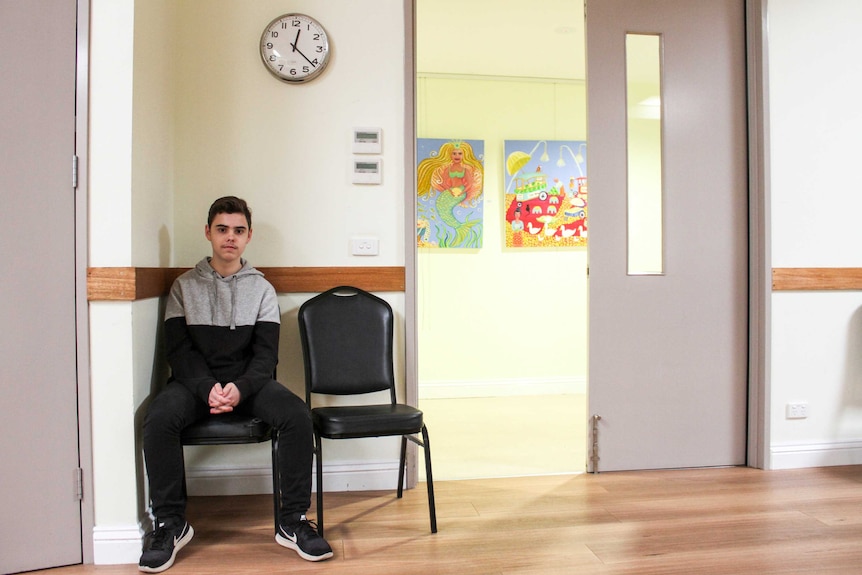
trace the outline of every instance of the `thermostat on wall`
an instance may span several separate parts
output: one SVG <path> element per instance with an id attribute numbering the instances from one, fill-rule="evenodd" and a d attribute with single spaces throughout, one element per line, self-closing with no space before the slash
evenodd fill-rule
<path id="1" fill-rule="evenodd" d="M 382 180 L 382 158 L 354 158 L 353 162 L 352 177 L 353 183 L 360 184 L 381 184 Z"/>
<path id="2" fill-rule="evenodd" d="M 377 154 L 382 153 L 382 128 L 354 128 L 353 133 L 353 152 L 359 154 Z"/>

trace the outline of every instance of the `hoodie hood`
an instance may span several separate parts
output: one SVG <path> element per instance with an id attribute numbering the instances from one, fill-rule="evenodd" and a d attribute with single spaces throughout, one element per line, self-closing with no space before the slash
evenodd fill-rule
<path id="1" fill-rule="evenodd" d="M 253 277 L 263 278 L 264 274 L 250 265 L 244 258 L 240 260 L 242 266 L 240 270 L 234 274 L 224 277 L 211 266 L 211 257 L 205 257 L 194 267 L 199 279 L 210 284 L 209 295 L 209 306 L 212 311 L 211 325 L 216 325 L 220 323 L 219 317 L 229 316 L 229 329 L 236 330 L 238 310 L 240 306 L 237 297 L 238 282 L 246 278 Z"/>
<path id="2" fill-rule="evenodd" d="M 264 274 L 249 264 L 246 260 L 241 258 L 240 261 L 242 266 L 240 270 L 234 274 L 227 276 L 221 276 L 211 265 L 211 257 L 205 257 L 196 264 L 195 269 L 199 276 L 210 277 L 226 281 L 232 278 L 250 275 L 257 275 L 262 277 Z"/>

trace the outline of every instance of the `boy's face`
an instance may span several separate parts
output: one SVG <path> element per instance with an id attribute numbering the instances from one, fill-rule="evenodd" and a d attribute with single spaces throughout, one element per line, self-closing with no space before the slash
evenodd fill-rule
<path id="1" fill-rule="evenodd" d="M 210 241 L 212 247 L 214 266 L 223 265 L 229 267 L 236 267 L 247 245 L 251 239 L 252 231 L 249 227 L 245 215 L 241 213 L 219 213 L 214 218 L 211 225 L 206 226 L 205 231 L 206 238 Z"/>

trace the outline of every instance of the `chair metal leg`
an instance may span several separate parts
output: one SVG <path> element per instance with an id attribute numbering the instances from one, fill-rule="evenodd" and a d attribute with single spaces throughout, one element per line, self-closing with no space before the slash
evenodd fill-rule
<path id="1" fill-rule="evenodd" d="M 280 484 L 278 452 L 278 430 L 273 428 L 271 432 L 272 456 L 273 495 L 274 520 L 275 528 L 276 534 L 279 528 L 280 514 Z"/>
<path id="2" fill-rule="evenodd" d="M 315 442 L 314 449 L 316 464 L 316 486 L 317 518 L 318 533 L 322 538 L 324 535 L 324 520 L 323 497 L 323 477 L 322 454 L 322 443 L 320 435 L 315 430 Z"/>
<path id="3" fill-rule="evenodd" d="M 423 424 L 422 432 L 425 455 L 426 479 L 426 483 L 428 495 L 431 530 L 432 533 L 437 533 L 436 508 L 434 493 L 432 471 L 431 463 L 430 444 L 427 429 Z"/>
<path id="4" fill-rule="evenodd" d="M 426 479 L 426 483 L 428 494 L 430 520 L 432 533 L 437 533 L 436 509 L 433 485 L 433 480 L 431 463 L 430 444 L 427 428 L 424 424 L 421 431 L 422 437 L 422 441 L 413 436 L 403 436 L 406 438 L 423 447 L 425 456 Z"/>
<path id="5" fill-rule="evenodd" d="M 397 497 L 402 499 L 405 477 L 407 444 L 408 437 L 402 435 L 401 442 L 400 460 L 397 490 Z"/>

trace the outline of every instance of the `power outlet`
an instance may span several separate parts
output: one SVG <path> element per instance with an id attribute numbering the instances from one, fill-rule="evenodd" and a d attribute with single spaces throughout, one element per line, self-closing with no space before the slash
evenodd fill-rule
<path id="1" fill-rule="evenodd" d="M 805 402 L 797 402 L 793 403 L 788 403 L 786 406 L 786 419 L 804 419 L 808 417 L 808 409 L 809 405 Z"/>
<path id="2" fill-rule="evenodd" d="M 375 256 L 379 254 L 379 239 L 374 237 L 353 237 L 351 240 L 351 254 L 358 256 Z"/>

